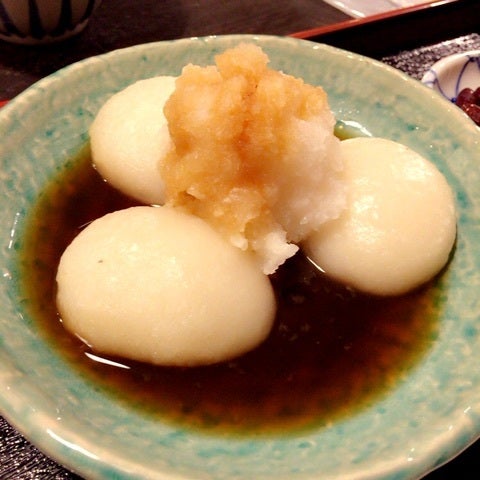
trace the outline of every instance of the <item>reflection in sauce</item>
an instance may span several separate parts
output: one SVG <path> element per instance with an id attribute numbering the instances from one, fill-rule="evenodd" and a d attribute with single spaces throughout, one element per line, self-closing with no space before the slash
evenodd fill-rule
<path id="1" fill-rule="evenodd" d="M 197 368 L 161 368 L 114 358 L 104 358 L 64 330 L 54 307 L 56 267 L 63 250 L 85 224 L 110 211 L 135 204 L 109 187 L 90 166 L 88 154 L 83 154 L 71 169 L 54 179 L 41 197 L 31 216 L 23 256 L 24 278 L 28 279 L 24 287 L 41 334 L 80 372 L 117 399 L 163 420 L 228 434 L 285 432 L 327 424 L 370 404 L 401 380 L 406 371 L 417 362 L 436 335 L 436 289 L 431 286 L 399 298 L 378 298 L 362 295 L 330 281 L 300 254 L 289 260 L 272 278 L 279 305 L 275 328 L 265 343 L 255 350 L 235 360 L 213 366 Z"/>

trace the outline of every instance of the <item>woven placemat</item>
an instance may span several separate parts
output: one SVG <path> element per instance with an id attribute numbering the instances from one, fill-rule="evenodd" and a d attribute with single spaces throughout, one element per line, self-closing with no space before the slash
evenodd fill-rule
<path id="1" fill-rule="evenodd" d="M 424 46 L 413 50 L 403 51 L 395 55 L 385 57 L 380 60 L 385 63 L 390 65 L 406 73 L 412 77 L 420 80 L 424 74 L 434 63 L 442 58 L 452 54 L 467 51 L 480 49 L 480 34 L 473 33 L 468 35 L 445 41 L 432 45 Z"/>

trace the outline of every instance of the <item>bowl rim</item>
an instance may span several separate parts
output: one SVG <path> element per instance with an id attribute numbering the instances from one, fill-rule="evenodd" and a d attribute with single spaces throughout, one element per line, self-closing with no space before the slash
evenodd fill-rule
<path id="1" fill-rule="evenodd" d="M 71 75 L 89 65 L 100 63 L 119 55 L 127 55 L 147 49 L 176 44 L 187 44 L 191 42 L 215 42 L 219 39 L 254 40 L 261 43 L 264 41 L 285 42 L 296 45 L 307 45 L 312 48 L 321 49 L 333 53 L 348 55 L 354 60 L 368 63 L 394 76 L 400 81 L 407 81 L 412 88 L 428 89 L 402 73 L 378 61 L 374 60 L 333 47 L 287 37 L 280 37 L 265 35 L 237 35 L 198 37 L 149 43 L 115 50 L 98 56 L 88 58 L 67 66 L 47 77 L 40 80 L 30 87 L 4 107 L 0 115 L 0 126 L 3 119 L 17 111 L 27 108 L 30 101 L 34 101 L 40 95 L 44 89 L 49 88 L 58 81 L 63 82 L 63 77 Z M 5 402 L 5 394 L 0 397 L 3 414 L 12 425 L 34 442 L 40 445 L 46 453 L 60 462 L 67 464 L 70 469 L 76 470 L 75 458 L 81 459 L 82 469 L 86 457 L 89 464 L 87 469 L 92 478 L 104 478 L 105 473 L 109 474 L 108 465 L 100 469 L 98 460 L 92 457 L 92 453 L 83 449 L 79 446 L 75 448 L 59 436 L 55 437 L 52 432 L 47 439 L 43 428 L 33 434 L 23 424 L 22 418 L 18 416 L 14 410 L 8 411 L 9 402 Z M 470 432 L 469 440 L 465 439 L 461 449 L 456 448 L 453 452 L 450 447 L 451 437 L 446 437 L 440 448 L 438 443 L 432 447 L 432 451 L 425 454 L 424 465 L 421 470 L 422 475 L 439 465 L 437 456 L 439 451 L 448 456 L 445 461 L 457 454 L 480 436 L 480 429 L 477 425 L 477 432 Z M 384 465 L 382 471 L 386 474 L 398 471 L 398 465 Z M 453 433 L 458 436 L 464 435 L 471 425 L 467 423 Z M 137 472 L 130 478 L 141 478 L 138 473 L 148 479 L 151 472 L 147 469 L 142 472 Z M 456 109 L 451 111 L 452 115 L 457 116 L 458 121 L 465 121 L 466 117 Z M 187 477 L 165 474 L 162 479 L 178 479 Z M 122 473 L 124 466 L 118 464 L 118 459 L 115 455 L 111 458 L 117 461 L 116 467 Z M 421 461 L 417 459 L 416 465 L 411 465 L 414 469 L 410 471 L 415 475 L 419 472 L 415 470 Z M 444 102 L 440 97 L 430 96 L 430 100 L 434 102 Z M 370 478 L 367 471 L 364 477 L 360 471 L 360 476 L 354 478 Z M 465 122 L 465 129 L 473 128 L 469 123 Z M 64 452 L 64 448 L 68 449 L 68 455 Z M 430 470 L 425 470 L 427 463 Z M 59 452 L 59 445 L 63 446 Z M 47 418 L 44 423 L 48 424 Z"/>

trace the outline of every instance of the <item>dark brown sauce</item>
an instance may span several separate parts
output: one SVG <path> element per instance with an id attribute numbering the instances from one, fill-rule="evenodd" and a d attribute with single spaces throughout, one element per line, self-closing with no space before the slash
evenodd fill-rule
<path id="1" fill-rule="evenodd" d="M 148 415 L 155 415 L 164 420 L 219 433 L 240 434 L 244 433 L 267 434 L 274 432 L 293 432 L 299 429 L 323 426 L 347 414 L 352 414 L 386 394 L 419 359 L 436 335 L 436 318 L 438 314 L 438 288 L 431 285 L 399 298 L 378 298 L 362 295 L 328 280 L 306 258 L 299 254 L 282 266 L 272 278 L 278 301 L 278 313 L 274 330 L 265 343 L 255 350 L 231 362 L 202 368 L 160 368 L 119 359 L 108 359 L 122 366 L 100 362 L 84 344 L 63 329 L 55 308 L 55 277 L 57 264 L 64 249 L 85 224 L 110 211 L 135 204 L 108 186 L 90 166 L 87 152 L 71 167 L 54 179 L 42 195 L 30 217 L 22 260 L 23 275 L 33 317 L 38 323 L 39 331 L 78 372 L 115 397 Z"/>

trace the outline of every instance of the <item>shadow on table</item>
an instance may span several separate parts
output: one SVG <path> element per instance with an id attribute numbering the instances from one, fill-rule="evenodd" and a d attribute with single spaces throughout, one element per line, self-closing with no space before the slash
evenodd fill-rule
<path id="1" fill-rule="evenodd" d="M 182 3 L 177 0 L 146 0 L 142 2 L 142 9 L 138 8 L 137 2 L 118 2 L 105 0 L 94 15 L 86 29 L 79 35 L 63 42 L 34 47 L 11 44 L 4 42 L 0 42 L 0 82 L 6 98 L 12 98 L 37 80 L 76 61 L 116 49 L 138 44 L 174 38 L 182 36 L 187 18 L 185 12 L 182 12 Z"/>

